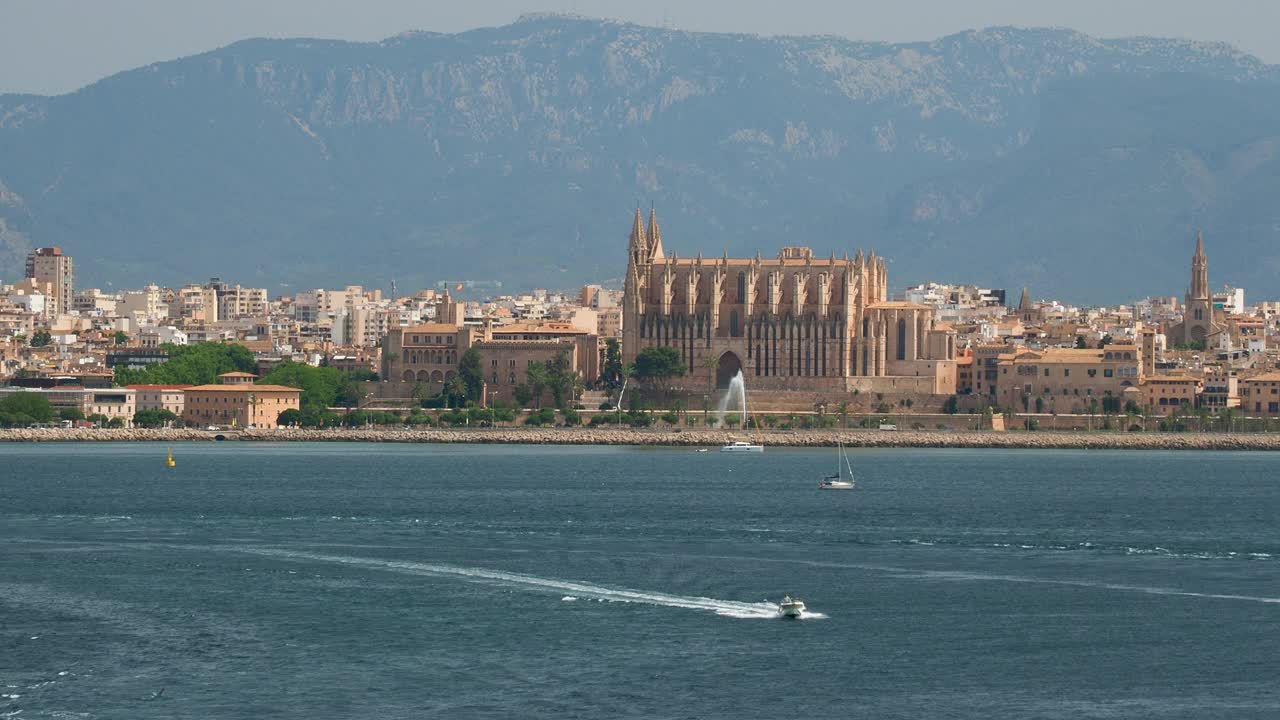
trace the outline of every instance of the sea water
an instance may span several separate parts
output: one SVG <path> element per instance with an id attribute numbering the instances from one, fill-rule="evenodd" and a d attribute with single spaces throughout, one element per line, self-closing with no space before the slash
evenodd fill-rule
<path id="1" fill-rule="evenodd" d="M 606 718 L 1133 718 L 1280 718 L 1280 454 L 938 450 L 849 451 L 860 489 L 836 494 L 816 488 L 835 461 L 834 450 L 769 450 L 753 457 L 665 449 L 326 444 L 209 443 L 173 446 L 177 467 L 165 468 L 165 447 L 146 444 L 0 445 L 0 717 L 35 718 Z M 778 619 L 773 609 L 784 594 L 801 597 L 814 613 L 803 622 Z"/>

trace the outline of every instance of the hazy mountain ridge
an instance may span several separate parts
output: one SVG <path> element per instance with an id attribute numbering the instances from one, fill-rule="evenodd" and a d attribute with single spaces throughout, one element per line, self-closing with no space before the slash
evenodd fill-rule
<path id="1" fill-rule="evenodd" d="M 212 273 L 250 284 L 417 283 L 463 277 L 555 286 L 621 275 L 629 205 L 656 202 L 671 248 L 683 254 L 770 251 L 783 244 L 810 244 L 820 252 L 872 245 L 894 258 L 894 284 L 933 278 L 1035 286 L 1080 298 L 1125 299 L 1133 268 L 1093 268 L 1098 251 L 1133 246 L 1125 261 L 1149 263 L 1133 292 L 1179 291 L 1192 227 L 1206 227 L 1215 277 L 1275 293 L 1276 233 L 1280 220 L 1256 185 L 1277 176 L 1278 70 L 1222 44 L 1156 39 L 1099 40 L 1070 31 L 993 28 L 915 44 L 864 43 L 829 37 L 777 38 L 683 32 L 602 21 L 538 16 L 507 26 L 451 35 L 408 33 L 371 44 L 316 40 L 248 40 L 209 53 L 124 72 L 64 97 L 0 96 L 0 221 L 0 243 L 62 244 L 75 254 L 86 283 L 181 282 Z M 1244 247 L 1262 248 L 1265 256 L 1227 276 L 1226 261 Z"/>

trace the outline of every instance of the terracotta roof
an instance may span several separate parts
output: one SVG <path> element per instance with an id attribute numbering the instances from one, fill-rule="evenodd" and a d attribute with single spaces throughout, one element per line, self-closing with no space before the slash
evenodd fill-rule
<path id="1" fill-rule="evenodd" d="M 230 378 L 254 378 L 258 377 L 256 374 L 236 371 L 237 372 L 230 372 L 221 374 L 217 377 Z"/>
<path id="2" fill-rule="evenodd" d="M 202 385 L 185 388 L 187 392 L 203 392 L 208 391 L 219 392 L 246 393 L 258 391 L 285 391 L 302 393 L 301 389 L 287 386 L 266 384 L 216 385 Z"/>
<path id="3" fill-rule="evenodd" d="M 492 328 L 493 334 L 511 334 L 515 333 L 532 334 L 590 334 L 586 331 L 576 328 L 571 323 L 555 322 L 537 324 L 533 323 L 516 323 Z"/>
<path id="4" fill-rule="evenodd" d="M 456 333 L 462 327 L 446 323 L 427 323 L 422 325 L 406 328 L 402 331 L 406 334 L 411 333 Z"/>
<path id="5" fill-rule="evenodd" d="M 1104 352 L 1112 351 L 1113 346 L 1108 346 L 1106 350 L 1098 349 L 1083 349 L 1051 348 L 1039 351 L 1024 351 L 1012 356 L 1000 355 L 1002 360 L 1008 357 L 1021 361 L 1049 364 L 1064 363 L 1113 362 L 1133 362 L 1137 360 L 1136 355 L 1128 360 L 1113 358 L 1109 360 L 1105 359 Z M 1132 346 L 1120 346 L 1123 351 L 1133 351 Z"/>
<path id="6" fill-rule="evenodd" d="M 142 390 L 170 390 L 185 389 L 194 387 L 190 385 L 178 384 L 133 384 L 125 386 L 128 388 Z"/>
<path id="7" fill-rule="evenodd" d="M 233 341 L 228 341 L 228 344 L 234 344 L 239 345 L 254 352 L 271 352 L 274 348 L 274 343 L 270 340 L 237 340 Z"/>
<path id="8" fill-rule="evenodd" d="M 1242 379 L 1243 382 L 1257 381 L 1268 382 L 1280 382 L 1280 372 L 1271 372 L 1248 378 Z"/>
<path id="9" fill-rule="evenodd" d="M 932 310 L 929 306 L 903 301 L 886 301 L 884 302 L 870 303 L 867 309 L 903 309 L 926 310 Z"/>

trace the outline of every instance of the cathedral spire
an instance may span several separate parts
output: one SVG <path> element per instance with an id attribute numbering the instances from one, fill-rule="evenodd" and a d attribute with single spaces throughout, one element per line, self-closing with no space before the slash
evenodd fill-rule
<path id="1" fill-rule="evenodd" d="M 1024 312 L 1031 310 L 1031 304 L 1030 304 L 1028 288 L 1024 286 L 1019 304 L 1017 309 Z"/>
<path id="2" fill-rule="evenodd" d="M 650 247 L 650 252 L 651 258 L 663 258 L 664 254 L 662 244 L 660 231 L 656 214 L 656 208 L 651 207 L 651 210 L 647 234 Z"/>
<path id="3" fill-rule="evenodd" d="M 632 229 L 629 238 L 629 248 L 631 252 L 632 262 L 637 263 L 642 263 L 647 261 L 648 257 L 648 245 L 641 210 L 637 204 Z"/>
<path id="4" fill-rule="evenodd" d="M 1195 253 L 1192 259 L 1192 268 L 1191 287 L 1189 293 L 1189 298 L 1200 299 L 1209 299 L 1209 289 L 1207 271 L 1207 259 L 1204 252 L 1202 232 L 1198 231 L 1197 236 Z"/>

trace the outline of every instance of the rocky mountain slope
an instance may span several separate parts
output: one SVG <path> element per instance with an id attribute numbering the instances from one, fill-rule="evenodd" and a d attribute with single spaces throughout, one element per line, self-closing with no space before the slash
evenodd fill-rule
<path id="1" fill-rule="evenodd" d="M 279 290 L 350 282 L 406 289 L 448 279 L 495 279 L 511 285 L 560 287 L 621 276 L 630 214 L 637 203 L 658 206 L 667 246 L 682 255 L 769 252 L 784 244 L 808 244 L 821 254 L 870 246 L 892 258 L 891 284 L 933 279 L 1033 288 L 1033 293 L 1107 302 L 1183 291 L 1195 228 L 1206 230 L 1213 282 L 1242 284 L 1253 294 L 1280 295 L 1280 207 L 1272 201 L 1280 171 L 1280 71 L 1227 46 L 1162 39 L 1099 40 L 1065 30 L 988 29 L 915 44 L 863 43 L 828 37 L 780 38 L 683 32 L 595 20 L 542 16 L 455 35 L 408 33 L 374 44 L 313 40 L 249 40 L 201 55 L 127 71 L 62 97 L 0 96 L 0 279 L 21 274 L 21 254 L 29 245 L 60 245 L 75 255 L 82 285 L 179 283 L 213 276 Z"/>

